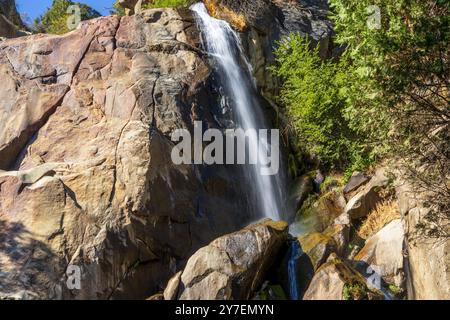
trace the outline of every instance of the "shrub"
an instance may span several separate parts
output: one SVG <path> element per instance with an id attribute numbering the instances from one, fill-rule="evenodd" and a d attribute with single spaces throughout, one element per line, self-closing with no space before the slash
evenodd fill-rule
<path id="1" fill-rule="evenodd" d="M 69 6 L 76 5 L 80 7 L 81 20 L 87 20 L 95 18 L 101 16 L 101 14 L 87 5 L 76 2 L 73 2 L 69 0 L 54 0 L 51 7 L 47 11 L 46 13 L 35 20 L 33 28 L 35 32 L 43 33 L 60 34 L 66 33 L 70 31 L 67 24 L 71 14 L 67 12 Z"/>
<path id="2" fill-rule="evenodd" d="M 188 6 L 193 1 L 189 0 L 154 0 L 144 5 L 144 8 L 158 8 L 173 7 Z"/>
<path id="3" fill-rule="evenodd" d="M 347 46 L 345 58 L 355 68 L 351 80 L 346 87 L 349 103 L 345 111 L 350 127 L 368 137 L 375 148 L 383 149 L 388 145 L 395 156 L 401 159 L 410 179 L 416 188 L 416 192 L 430 192 L 430 212 L 424 220 L 423 229 L 428 236 L 450 236 L 448 229 L 450 218 L 450 187 L 448 180 L 450 173 L 450 110 L 449 106 L 450 54 L 448 47 L 450 40 L 450 27 L 449 2 L 445 0 L 331 0 L 334 13 L 333 18 L 337 36 L 336 41 Z M 375 28 L 370 28 L 367 23 L 373 13 L 367 9 L 374 5 L 379 9 L 380 24 Z"/>
<path id="4" fill-rule="evenodd" d="M 345 113 L 348 106 L 348 101 L 344 84 L 348 81 L 350 68 L 345 62 L 338 62 L 324 61 L 319 57 L 318 46 L 311 50 L 311 44 L 309 39 L 298 34 L 291 34 L 280 42 L 278 48 L 275 52 L 277 65 L 271 68 L 274 74 L 281 78 L 283 82 L 280 97 L 280 102 L 285 108 L 288 116 L 296 131 L 299 143 L 311 153 L 320 160 L 321 164 L 329 169 L 336 168 L 344 169 L 348 167 L 355 169 L 367 166 L 371 161 L 370 151 L 363 142 L 357 131 L 351 128 Z"/>

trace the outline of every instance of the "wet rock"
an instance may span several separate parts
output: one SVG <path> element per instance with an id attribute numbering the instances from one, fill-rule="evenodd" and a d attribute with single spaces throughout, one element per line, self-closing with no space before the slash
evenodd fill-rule
<path id="1" fill-rule="evenodd" d="M 299 212 L 299 216 L 298 218 L 301 224 L 310 226 L 314 231 L 322 232 L 334 224 L 336 218 L 343 214 L 346 203 L 344 197 L 340 192 L 334 190 L 317 197 L 312 196 L 305 202 Z"/>
<path id="2" fill-rule="evenodd" d="M 316 270 L 327 260 L 331 253 L 337 251 L 337 246 L 333 238 L 327 235 L 318 232 L 314 232 L 305 235 L 298 238 L 302 250 L 309 258 L 313 266 L 314 270 Z"/>
<path id="3" fill-rule="evenodd" d="M 340 192 L 334 190 L 327 193 L 325 195 L 321 196 L 318 202 L 316 211 L 318 219 L 320 223 L 318 226 L 318 230 L 322 231 L 326 229 L 333 224 L 334 219 L 342 214 L 346 205 L 346 202 L 343 196 Z"/>
<path id="4" fill-rule="evenodd" d="M 271 277 L 272 281 L 280 284 L 288 297 L 292 300 L 300 300 L 304 294 L 314 274 L 314 267 L 308 255 L 304 253 L 297 239 L 291 239 L 288 243 L 288 247 L 285 253 L 277 264 L 278 266 L 275 272 L 275 277 Z"/>
<path id="5" fill-rule="evenodd" d="M 183 300 L 196 300 L 201 299 L 212 300 L 249 299 L 261 285 L 268 270 L 274 262 L 273 258 L 278 252 L 287 238 L 288 224 L 283 222 L 274 222 L 270 220 L 265 220 L 237 232 L 219 238 L 197 251 L 188 261 L 186 266 L 181 275 L 181 282 L 178 288 L 178 299 Z M 172 279 L 170 284 L 177 283 L 177 279 Z"/>

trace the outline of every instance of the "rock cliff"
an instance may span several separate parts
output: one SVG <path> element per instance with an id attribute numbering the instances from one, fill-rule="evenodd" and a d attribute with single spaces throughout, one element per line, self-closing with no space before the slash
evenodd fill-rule
<path id="1" fill-rule="evenodd" d="M 0 114 L 0 268 L 1 295 L 25 298 L 142 298 L 160 289 L 196 249 L 220 235 L 236 230 L 252 219 L 246 212 L 246 204 L 232 167 L 173 166 L 170 156 L 173 145 L 169 137 L 175 128 L 192 129 L 194 120 L 201 120 L 209 127 L 217 126 L 215 109 L 218 99 L 212 87 L 211 69 L 200 45 L 199 35 L 190 10 L 154 9 L 129 17 L 104 17 L 82 23 L 77 30 L 63 36 L 37 35 L 0 42 L 0 72 L 2 80 Z M 68 265 L 80 266 L 83 289 L 70 291 L 65 284 Z"/>
<path id="2" fill-rule="evenodd" d="M 206 128 L 220 127 L 226 116 L 220 109 L 220 88 L 215 82 L 216 77 L 201 44 L 200 34 L 190 9 L 155 9 L 124 17 L 110 16 L 83 22 L 73 32 L 60 36 L 39 34 L 0 42 L 0 72 L 3 82 L 0 92 L 0 208 L 0 296 L 21 298 L 83 299 L 143 298 L 164 288 L 168 279 L 184 266 L 189 258 L 197 249 L 224 234 L 234 231 L 259 218 L 249 211 L 244 185 L 239 178 L 240 171 L 232 166 L 174 166 L 169 156 L 173 146 L 169 136 L 176 129 L 183 128 L 193 131 L 193 121 L 201 120 Z M 289 2 L 272 1 L 269 7 L 257 2 L 245 11 L 248 28 L 241 33 L 242 39 L 246 42 L 257 80 L 263 92 L 273 90 L 265 81 L 270 78 L 265 67 L 271 60 L 271 47 L 281 35 L 298 29 Z M 69 290 L 66 284 L 68 266 L 79 266 L 82 277 L 82 290 Z M 312 15 L 304 13 L 301 29 L 306 33 L 314 34 Z M 267 20 L 274 28 L 263 27 Z M 230 12 L 239 7 L 231 6 Z"/>
<path id="3" fill-rule="evenodd" d="M 288 240 L 288 226 L 282 222 L 264 221 L 244 227 L 260 217 L 250 207 L 240 170 L 233 166 L 173 165 L 170 155 L 174 145 L 170 138 L 175 129 L 193 130 L 194 121 L 202 121 L 204 128 L 222 128 L 229 115 L 221 109 L 219 77 L 202 45 L 201 36 L 191 11 L 185 8 L 143 10 L 126 17 L 110 16 L 83 22 L 73 32 L 60 36 L 42 34 L 0 41 L 0 179 L 0 298 L 37 299 L 142 299 L 158 292 L 152 299 L 246 299 L 265 296 L 264 290 L 274 284 L 288 292 L 292 283 L 287 272 L 294 247 L 300 250 L 297 263 L 291 271 L 295 274 L 300 296 L 306 299 L 361 299 L 404 298 L 407 288 L 409 298 L 449 299 L 449 241 L 412 239 L 428 209 L 406 182 L 396 186 L 396 196 L 392 195 L 391 182 L 386 170 L 378 170 L 372 176 L 356 172 L 344 188 L 329 185 L 321 189 L 322 180 L 306 175 L 296 182 L 292 197 L 300 212 L 308 213 L 312 232 Z M 273 48 L 281 37 L 295 31 L 309 36 L 318 44 L 323 58 L 333 56 L 332 27 L 327 18 L 327 1 L 249 0 L 204 0 L 210 14 L 226 20 L 238 30 L 261 94 L 259 98 L 269 113 L 279 86 L 267 67 L 274 63 Z M 13 1 L 0 0 L 0 37 L 13 38 L 23 34 L 16 31 L 22 26 Z M 387 221 L 375 221 L 366 240 L 359 237 L 362 225 L 369 225 L 370 215 L 386 202 L 399 204 L 401 216 L 389 211 Z M 80 268 L 81 288 L 72 288 L 67 285 L 72 267 Z M 381 282 L 375 291 L 370 285 L 371 277 Z M 141 1 L 125 1 L 132 10 Z M 309 200 L 312 206 L 304 210 Z"/>

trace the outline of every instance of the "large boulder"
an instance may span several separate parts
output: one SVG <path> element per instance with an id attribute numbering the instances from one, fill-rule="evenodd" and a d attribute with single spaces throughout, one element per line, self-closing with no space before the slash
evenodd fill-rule
<path id="1" fill-rule="evenodd" d="M 328 227 L 323 233 L 327 236 L 333 238 L 334 241 L 336 245 L 336 253 L 341 256 L 345 255 L 350 238 L 350 232 L 351 230 L 349 226 L 344 224 L 338 225 L 340 224 L 333 224 Z"/>
<path id="2" fill-rule="evenodd" d="M 399 288 L 405 288 L 405 268 L 404 233 L 404 229 L 402 220 L 398 219 L 391 222 L 373 236 L 367 240 L 365 245 L 353 260 L 363 262 L 363 267 L 367 269 L 369 268 L 375 272 L 387 283 L 394 284 Z"/>
<path id="3" fill-rule="evenodd" d="M 314 276 L 304 296 L 304 300 L 352 300 L 375 299 L 381 299 L 381 295 L 377 292 L 374 292 L 366 286 L 366 280 L 357 272 L 346 263 L 334 254 L 332 254 L 324 265 L 321 266 Z"/>
<path id="4" fill-rule="evenodd" d="M 181 275 L 177 274 L 169 283 L 164 294 L 166 298 L 175 298 L 174 292 L 178 293 L 177 298 L 181 300 L 212 300 L 249 299 L 254 295 L 261 285 L 269 268 L 275 263 L 274 259 L 287 239 L 288 233 L 288 223 L 266 220 L 250 226 L 242 230 L 219 238 L 197 251 L 188 261 Z M 174 284 L 178 284 L 177 288 Z"/>
<path id="5" fill-rule="evenodd" d="M 219 97 L 214 94 L 211 69 L 201 50 L 199 33 L 190 10 L 156 9 L 125 17 L 105 17 L 84 22 L 74 31 L 65 35 L 36 35 L 0 42 L 0 73 L 3 84 L 0 88 L 0 205 L 0 296 L 26 298 L 83 299 L 145 298 L 163 288 L 169 279 L 197 249 L 221 235 L 235 230 L 256 218 L 248 215 L 236 214 L 249 208 L 243 187 L 231 166 L 207 167 L 188 165 L 175 166 L 171 160 L 172 142 L 170 138 L 173 131 L 179 128 L 193 129 L 193 120 L 203 120 L 207 127 L 216 127 L 221 115 L 212 113 Z M 81 278 L 81 289 L 66 286 L 72 267 L 79 267 Z"/>
<path id="6" fill-rule="evenodd" d="M 343 214 L 346 206 L 346 202 L 344 196 L 338 190 L 332 190 L 319 196 L 314 195 L 308 198 L 303 204 L 303 205 L 299 211 L 297 218 L 297 223 L 301 228 L 302 226 L 319 232 L 323 232 L 329 227 L 334 225 L 335 220 Z"/>

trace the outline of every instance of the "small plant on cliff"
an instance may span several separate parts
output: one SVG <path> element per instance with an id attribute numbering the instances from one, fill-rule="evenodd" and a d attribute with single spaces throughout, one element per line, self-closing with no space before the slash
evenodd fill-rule
<path id="1" fill-rule="evenodd" d="M 194 1 L 188 0 L 153 0 L 143 6 L 145 8 L 157 8 L 176 7 L 187 6 Z"/>
<path id="2" fill-rule="evenodd" d="M 87 5 L 85 4 L 69 1 L 71 0 L 54 0 L 51 7 L 41 16 L 36 19 L 32 28 L 35 32 L 40 33 L 62 34 L 70 31 L 68 24 L 68 20 L 73 13 L 67 12 L 69 7 L 73 5 L 77 5 L 80 10 L 80 17 L 81 21 L 95 18 L 101 16 L 101 14 Z"/>
<path id="3" fill-rule="evenodd" d="M 363 239 L 367 239 L 378 232 L 385 226 L 392 221 L 401 218 L 398 206 L 397 201 L 393 200 L 385 200 L 377 205 L 376 208 L 371 211 L 368 216 L 361 226 L 358 231 L 358 235 Z"/>
<path id="4" fill-rule="evenodd" d="M 343 295 L 343 300 L 367 300 L 369 299 L 366 286 L 357 282 L 353 283 L 345 284 L 343 290 L 342 297 Z"/>

